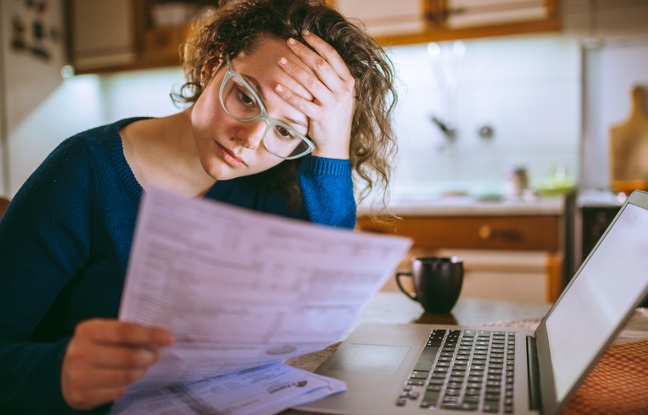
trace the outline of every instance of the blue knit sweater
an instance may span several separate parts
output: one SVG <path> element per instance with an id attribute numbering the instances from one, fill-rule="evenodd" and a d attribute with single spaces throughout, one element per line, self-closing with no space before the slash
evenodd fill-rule
<path id="1" fill-rule="evenodd" d="M 60 380 L 62 360 L 71 335 L 79 321 L 94 317 L 117 318 L 118 311 L 142 188 L 136 180 L 124 157 L 119 128 L 137 119 L 129 119 L 78 134 L 60 144 L 26 182 L 15 197 L 0 224 L 0 413 L 55 414 L 77 413 L 66 405 L 62 397 Z M 314 223 L 353 228 L 356 220 L 350 162 L 306 156 L 297 173 L 303 200 L 301 211 L 295 212 L 287 207 L 285 193 L 269 190 L 254 176 L 218 182 L 208 191 L 206 197 L 265 212 L 312 221 Z"/>

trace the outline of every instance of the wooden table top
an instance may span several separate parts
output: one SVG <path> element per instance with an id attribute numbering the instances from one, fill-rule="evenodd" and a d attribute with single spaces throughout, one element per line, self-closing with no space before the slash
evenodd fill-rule
<path id="1" fill-rule="evenodd" d="M 460 298 L 450 314 L 432 314 L 424 312 L 420 304 L 408 298 L 400 292 L 381 291 L 375 294 L 370 300 L 357 320 L 356 324 L 367 322 L 384 323 L 414 323 L 471 325 L 504 321 L 536 319 L 541 319 L 549 311 L 551 304 L 543 303 L 471 298 Z"/>

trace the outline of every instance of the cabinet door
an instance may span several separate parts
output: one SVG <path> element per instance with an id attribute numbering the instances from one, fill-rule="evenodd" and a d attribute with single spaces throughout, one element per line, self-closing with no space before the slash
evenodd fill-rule
<path id="1" fill-rule="evenodd" d="M 327 0 L 345 16 L 362 20 L 368 32 L 384 45 L 410 44 L 507 35 L 555 31 L 560 30 L 560 19 L 558 11 L 559 0 Z"/>
<path id="2" fill-rule="evenodd" d="M 468 27 L 474 27 L 544 20 L 550 18 L 550 10 L 547 0 L 446 0 L 447 18 L 445 22 L 446 27 L 453 29 Z"/>
<path id="3" fill-rule="evenodd" d="M 373 36 L 391 36 L 396 35 L 419 34 L 424 33 L 426 29 L 427 0 L 422 0 L 335 0 L 335 5 L 340 12 L 347 17 L 360 20 L 366 26 L 367 32 Z"/>
<path id="4" fill-rule="evenodd" d="M 132 0 L 72 0 L 70 5 L 71 45 L 71 55 L 73 63 L 78 72 L 114 67 L 127 66 L 135 64 L 137 60 L 134 7 Z"/>

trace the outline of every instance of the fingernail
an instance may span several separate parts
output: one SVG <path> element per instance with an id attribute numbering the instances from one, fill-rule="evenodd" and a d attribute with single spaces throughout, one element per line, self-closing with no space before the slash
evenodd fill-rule
<path id="1" fill-rule="evenodd" d="M 305 37 L 309 36 L 311 33 L 311 32 L 307 30 L 303 30 L 302 35 Z"/>
<path id="2" fill-rule="evenodd" d="M 294 38 L 290 38 L 288 41 L 288 44 L 293 46 L 297 44 L 297 42 Z"/>
<path id="3" fill-rule="evenodd" d="M 287 64 L 287 59 L 285 57 L 281 57 L 279 61 L 279 63 L 283 65 Z"/>
<path id="4" fill-rule="evenodd" d="M 276 91 L 280 93 L 283 92 L 283 87 L 280 85 L 276 85 L 275 88 Z"/>

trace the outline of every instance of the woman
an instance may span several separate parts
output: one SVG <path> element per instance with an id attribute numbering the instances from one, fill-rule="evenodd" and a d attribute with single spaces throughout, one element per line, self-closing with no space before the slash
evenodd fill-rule
<path id="1" fill-rule="evenodd" d="M 158 348 L 173 344 L 172 332 L 116 321 L 140 195 L 153 185 L 185 195 L 211 198 L 247 208 L 327 225 L 354 228 L 355 206 L 352 173 L 365 182 L 365 189 L 388 184 L 389 158 L 395 147 L 389 120 L 394 98 L 392 67 L 381 48 L 361 30 L 319 0 L 258 0 L 230 2 L 219 10 L 213 22 L 201 29 L 185 48 L 186 83 L 176 98 L 190 104 L 184 111 L 160 119 L 128 119 L 81 133 L 63 142 L 34 173 L 17 194 L 0 224 L 0 412 L 61 414 L 93 409 L 102 412 L 156 361 Z"/>

